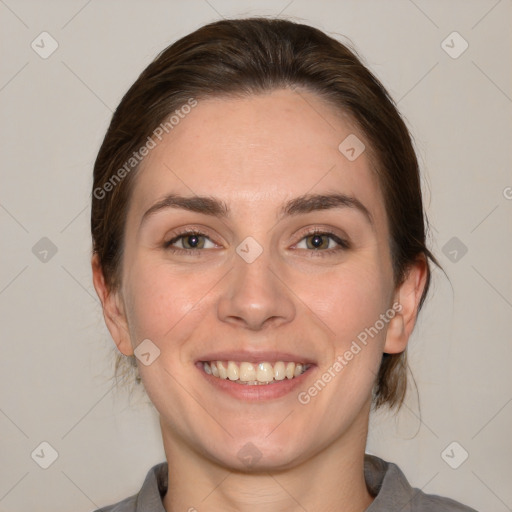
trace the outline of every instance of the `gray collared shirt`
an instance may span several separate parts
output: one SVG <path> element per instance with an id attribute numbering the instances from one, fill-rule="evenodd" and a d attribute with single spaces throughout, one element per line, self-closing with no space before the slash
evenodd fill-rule
<path id="1" fill-rule="evenodd" d="M 424 493 L 420 490 L 411 487 L 404 475 L 397 465 L 385 461 L 373 455 L 365 454 L 364 468 L 365 478 L 369 491 L 375 498 L 365 512 L 477 512 L 476 510 L 448 498 Z M 166 512 L 163 506 L 162 499 L 167 490 L 168 476 L 168 468 L 167 463 L 161 463 L 150 469 L 139 493 L 116 504 L 99 509 L 95 512 Z"/>

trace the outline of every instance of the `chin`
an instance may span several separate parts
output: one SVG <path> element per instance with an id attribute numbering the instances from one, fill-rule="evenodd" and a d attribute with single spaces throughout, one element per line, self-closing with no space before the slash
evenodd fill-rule
<path id="1" fill-rule="evenodd" d="M 276 436 L 271 440 L 263 435 L 239 436 L 232 438 L 227 442 L 216 444 L 205 449 L 206 456 L 227 469 L 233 471 L 255 473 L 284 470 L 297 465 L 307 456 L 302 442 L 297 438 L 295 442 L 286 433 L 282 436 Z"/>

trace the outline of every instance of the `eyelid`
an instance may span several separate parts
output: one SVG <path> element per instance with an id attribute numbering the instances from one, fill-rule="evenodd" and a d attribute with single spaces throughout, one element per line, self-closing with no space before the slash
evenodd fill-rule
<path id="1" fill-rule="evenodd" d="M 315 235 L 324 236 L 334 240 L 338 247 L 329 249 L 317 249 L 319 250 L 298 249 L 308 252 L 320 254 L 320 253 L 329 254 L 351 248 L 351 243 L 346 235 L 337 233 L 333 228 L 321 227 L 317 227 L 311 228 L 307 228 L 300 234 L 298 239 L 292 247 L 294 247 L 307 238 Z M 164 249 L 174 252 L 184 254 L 192 254 L 197 255 L 206 250 L 212 250 L 212 248 L 187 249 L 183 248 L 173 248 L 172 244 L 176 243 L 181 239 L 187 236 L 196 235 L 203 237 L 207 239 L 214 244 L 218 245 L 208 232 L 206 228 L 201 227 L 187 226 L 186 228 L 175 230 L 172 234 L 172 238 L 164 241 L 163 245 Z"/>
<path id="2" fill-rule="evenodd" d="M 327 249 L 315 251 L 316 250 L 309 250 L 308 252 L 328 253 L 333 252 L 340 250 L 347 250 L 352 246 L 348 236 L 343 233 L 339 233 L 332 228 L 324 227 L 325 228 L 317 227 L 307 229 L 298 236 L 298 241 L 293 245 L 296 246 L 306 238 L 316 235 L 323 236 L 330 238 L 338 244 L 338 248 Z"/>
<path id="3" fill-rule="evenodd" d="M 205 244 L 208 243 L 216 245 L 210 238 L 202 234 L 198 233 L 192 233 L 190 234 L 184 234 L 177 237 L 168 242 L 167 243 L 167 249 L 171 248 L 181 252 L 186 251 L 194 251 L 196 252 L 215 249 L 217 247 L 203 247 L 188 249 L 184 247 L 175 247 L 174 244 L 181 243 L 183 246 L 183 241 L 189 236 L 194 236 L 206 239 Z"/>
<path id="4" fill-rule="evenodd" d="M 181 230 L 179 229 L 172 232 L 171 238 L 165 237 L 165 241 L 163 243 L 164 248 L 170 249 L 172 244 L 187 236 L 196 235 L 203 237 L 209 240 L 216 245 L 220 245 L 206 232 L 205 228 L 200 228 L 188 227 Z M 178 248 L 177 251 L 187 251 L 187 249 Z M 199 251 L 194 249 L 191 251 Z"/>

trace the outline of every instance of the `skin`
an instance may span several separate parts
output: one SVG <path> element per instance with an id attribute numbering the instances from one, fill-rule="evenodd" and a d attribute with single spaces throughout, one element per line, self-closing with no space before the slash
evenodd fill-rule
<path id="1" fill-rule="evenodd" d="M 159 413 L 170 478 L 164 505 L 167 512 L 189 509 L 239 511 L 271 511 L 322 510 L 364 511 L 373 500 L 364 481 L 363 466 L 372 390 L 383 352 L 402 353 L 413 329 L 426 276 L 424 259 L 412 265 L 406 280 L 398 288 L 394 286 L 388 240 L 389 232 L 383 198 L 366 150 L 351 163 L 337 147 L 352 132 L 369 147 L 352 122 L 309 91 L 279 90 L 248 98 L 202 100 L 145 159 L 137 177 L 127 217 L 120 289 L 108 291 L 96 256 L 92 260 L 94 284 L 103 306 L 106 323 L 119 350 L 129 356 L 143 339 L 149 339 L 160 349 L 160 355 L 149 367 L 139 363 L 139 370 L 148 394 Z M 261 349 L 291 352 L 315 362 L 298 390 L 276 399 L 243 401 L 218 390 L 199 373 L 194 363 L 211 349 L 252 351 Z M 397 301 L 403 309 L 305 406 L 297 401 L 297 391 L 307 390 L 350 346 L 360 332 L 374 324 Z M 370 212 L 373 224 L 355 208 L 326 209 L 277 219 L 280 207 L 289 200 L 307 193 L 335 193 L 356 197 Z M 169 193 L 217 197 L 228 205 L 232 213 L 225 219 L 175 208 L 162 209 L 140 222 L 145 212 Z M 193 254 L 171 253 L 163 245 L 186 227 L 198 229 L 207 235 L 204 248 Z M 235 252 L 238 245 L 250 235 L 264 250 L 256 260 L 249 264 Z M 327 230 L 351 242 L 345 250 L 327 236 L 321 249 L 312 249 L 310 229 Z M 250 467 L 237 456 L 242 447 L 253 445 L 261 457 Z M 188 240 L 180 239 L 173 247 L 180 250 Z"/>

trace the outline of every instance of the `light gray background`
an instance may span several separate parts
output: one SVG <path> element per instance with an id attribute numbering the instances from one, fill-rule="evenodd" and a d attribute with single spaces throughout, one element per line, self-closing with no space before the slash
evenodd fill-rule
<path id="1" fill-rule="evenodd" d="M 225 0 L 161 1 L 30 1 L 0 0 L 2 58 L 0 81 L 2 160 L 0 206 L 2 247 L 0 273 L 1 354 L 0 361 L 0 511 L 88 511 L 137 492 L 149 467 L 164 459 L 156 416 L 142 395 L 112 388 L 113 349 L 91 281 L 89 220 L 92 165 L 113 110 L 138 74 L 165 46 L 203 24 L 222 17 L 277 14 L 310 23 L 334 35 L 347 35 L 396 100 L 413 131 L 424 174 L 425 198 L 432 227 L 431 245 L 451 279 L 436 270 L 431 296 L 410 344 L 411 365 L 421 397 L 419 406 L 414 387 L 399 417 L 381 413 L 372 419 L 368 451 L 399 464 L 412 484 L 426 492 L 450 496 L 483 511 L 512 511 L 511 372 L 512 253 L 511 98 L 511 0 L 452 1 L 244 1 Z M 58 459 L 45 471 L 30 456 L 43 440 L 58 452 Z M 452 469 L 440 455 L 455 440 L 470 456 L 458 469 Z M 30 46 L 46 30 L 60 45 L 48 59 L 41 58 Z M 441 43 L 455 30 L 470 44 L 456 60 L 446 53 Z M 58 248 L 55 255 L 34 254 L 32 247 L 45 236 Z M 464 256 L 459 248 L 456 261 L 447 242 L 454 236 L 468 248 Z M 451 454 L 456 461 L 463 453 L 458 446 Z M 461 39 L 446 43 L 460 50 Z"/>

